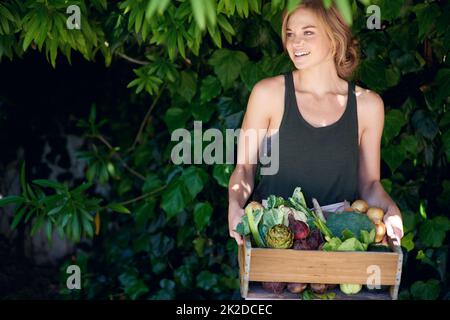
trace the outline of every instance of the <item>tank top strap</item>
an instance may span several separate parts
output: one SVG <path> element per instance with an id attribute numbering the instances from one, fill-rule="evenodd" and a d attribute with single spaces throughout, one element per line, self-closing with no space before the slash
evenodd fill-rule
<path id="1" fill-rule="evenodd" d="M 295 114 L 292 109 L 297 106 L 296 105 L 295 88 L 294 86 L 293 75 L 291 71 L 284 74 L 285 78 L 285 88 L 284 117 L 282 118 L 286 118 L 289 119 L 289 116 Z"/>

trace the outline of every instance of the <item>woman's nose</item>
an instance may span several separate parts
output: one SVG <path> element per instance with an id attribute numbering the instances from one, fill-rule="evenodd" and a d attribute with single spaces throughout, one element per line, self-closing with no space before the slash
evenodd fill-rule
<path id="1" fill-rule="evenodd" d="M 294 44 L 299 45 L 299 46 L 304 45 L 304 39 L 300 38 L 296 38 L 294 42 Z"/>

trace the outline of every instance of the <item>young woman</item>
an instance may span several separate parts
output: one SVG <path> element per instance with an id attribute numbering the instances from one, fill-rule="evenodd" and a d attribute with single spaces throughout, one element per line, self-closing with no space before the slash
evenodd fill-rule
<path id="1" fill-rule="evenodd" d="M 322 0 L 310 1 L 304 0 L 298 8 L 283 17 L 282 32 L 283 45 L 297 70 L 282 75 L 262 80 L 255 85 L 250 95 L 241 130 L 262 130 L 268 139 L 278 134 L 279 165 L 277 174 L 261 176 L 260 184 L 254 189 L 255 175 L 257 166 L 254 161 L 262 145 L 262 138 L 256 145 L 246 144 L 240 137 L 238 145 L 238 159 L 243 159 L 246 153 L 248 160 L 238 162 L 229 182 L 229 208 L 228 213 L 229 233 L 241 246 L 243 238 L 234 231 L 244 213 L 243 209 L 250 199 L 260 201 L 273 194 L 288 198 L 297 186 L 301 187 L 308 205 L 312 207 L 310 198 L 315 197 L 321 206 L 363 199 L 370 205 L 382 208 L 385 213 L 384 221 L 388 236 L 398 243 L 404 234 L 400 210 L 380 184 L 380 150 L 384 121 L 384 104 L 379 95 L 374 92 L 355 85 L 347 79 L 358 64 L 357 44 L 352 40 L 351 32 L 334 5 L 328 10 L 323 7 Z"/>

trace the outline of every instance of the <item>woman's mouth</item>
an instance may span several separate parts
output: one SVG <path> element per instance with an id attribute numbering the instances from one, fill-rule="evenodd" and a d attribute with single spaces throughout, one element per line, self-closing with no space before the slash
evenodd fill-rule
<path id="1" fill-rule="evenodd" d="M 294 56 L 298 58 L 299 57 L 301 57 L 306 56 L 310 54 L 310 51 L 294 51 Z"/>

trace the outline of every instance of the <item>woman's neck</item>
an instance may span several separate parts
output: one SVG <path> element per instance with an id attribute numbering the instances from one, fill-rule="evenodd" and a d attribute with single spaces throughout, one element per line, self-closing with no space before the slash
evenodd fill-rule
<path id="1" fill-rule="evenodd" d="M 304 92 L 308 92 L 320 97 L 330 93 L 340 93 L 346 90 L 346 83 L 338 75 L 333 61 L 329 60 L 309 68 L 300 70 L 295 70 L 293 73 L 294 81 L 297 90 Z"/>

